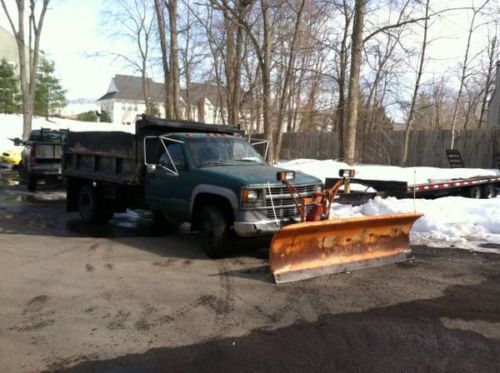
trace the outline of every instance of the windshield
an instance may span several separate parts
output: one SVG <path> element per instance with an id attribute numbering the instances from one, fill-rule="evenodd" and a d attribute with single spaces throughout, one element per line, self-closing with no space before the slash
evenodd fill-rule
<path id="1" fill-rule="evenodd" d="M 192 156 L 195 165 L 199 167 L 219 165 L 266 164 L 261 156 L 246 140 L 234 138 L 206 137 L 208 138 L 193 138 L 189 140 L 188 147 Z"/>

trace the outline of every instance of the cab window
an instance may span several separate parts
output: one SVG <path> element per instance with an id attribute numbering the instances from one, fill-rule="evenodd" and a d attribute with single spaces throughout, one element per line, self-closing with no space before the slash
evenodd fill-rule
<path id="1" fill-rule="evenodd" d="M 181 144 L 175 143 L 167 144 L 167 148 L 171 158 L 175 165 L 178 171 L 185 170 L 186 164 L 184 153 Z M 163 152 L 160 158 L 160 164 L 165 165 L 167 168 L 171 163 L 167 153 Z"/>

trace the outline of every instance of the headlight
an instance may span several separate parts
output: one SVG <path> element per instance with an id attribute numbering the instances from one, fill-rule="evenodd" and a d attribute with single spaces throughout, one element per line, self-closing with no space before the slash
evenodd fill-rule
<path id="1" fill-rule="evenodd" d="M 241 201 L 243 206 L 254 207 L 258 207 L 263 204 L 262 203 L 262 197 L 263 195 L 261 190 L 253 189 L 242 189 L 241 196 Z"/>

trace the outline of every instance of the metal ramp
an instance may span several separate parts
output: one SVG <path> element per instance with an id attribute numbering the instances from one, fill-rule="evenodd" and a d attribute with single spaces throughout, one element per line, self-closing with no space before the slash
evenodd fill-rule
<path id="1" fill-rule="evenodd" d="M 463 159 L 459 150 L 455 149 L 446 149 L 446 153 L 448 162 L 450 168 L 465 168 Z"/>

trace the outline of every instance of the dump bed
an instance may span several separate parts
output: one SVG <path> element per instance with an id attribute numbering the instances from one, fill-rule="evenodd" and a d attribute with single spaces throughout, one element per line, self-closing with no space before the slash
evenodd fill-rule
<path id="1" fill-rule="evenodd" d="M 182 132 L 213 133 L 232 134 L 243 133 L 239 129 L 220 125 L 213 125 L 196 122 L 154 118 L 144 115 L 136 124 L 136 134 L 115 131 L 105 132 L 69 132 L 64 153 L 64 174 L 67 176 L 132 185 L 142 184 L 144 172 L 143 151 L 143 140 L 145 136 L 156 136 L 169 133 Z"/>
<path id="2" fill-rule="evenodd" d="M 135 135 L 123 132 L 70 132 L 67 139 L 64 157 L 64 172 L 65 176 L 70 176 L 132 185 L 141 183 L 142 163 L 142 158 L 138 158 L 137 145 L 137 139 Z"/>

